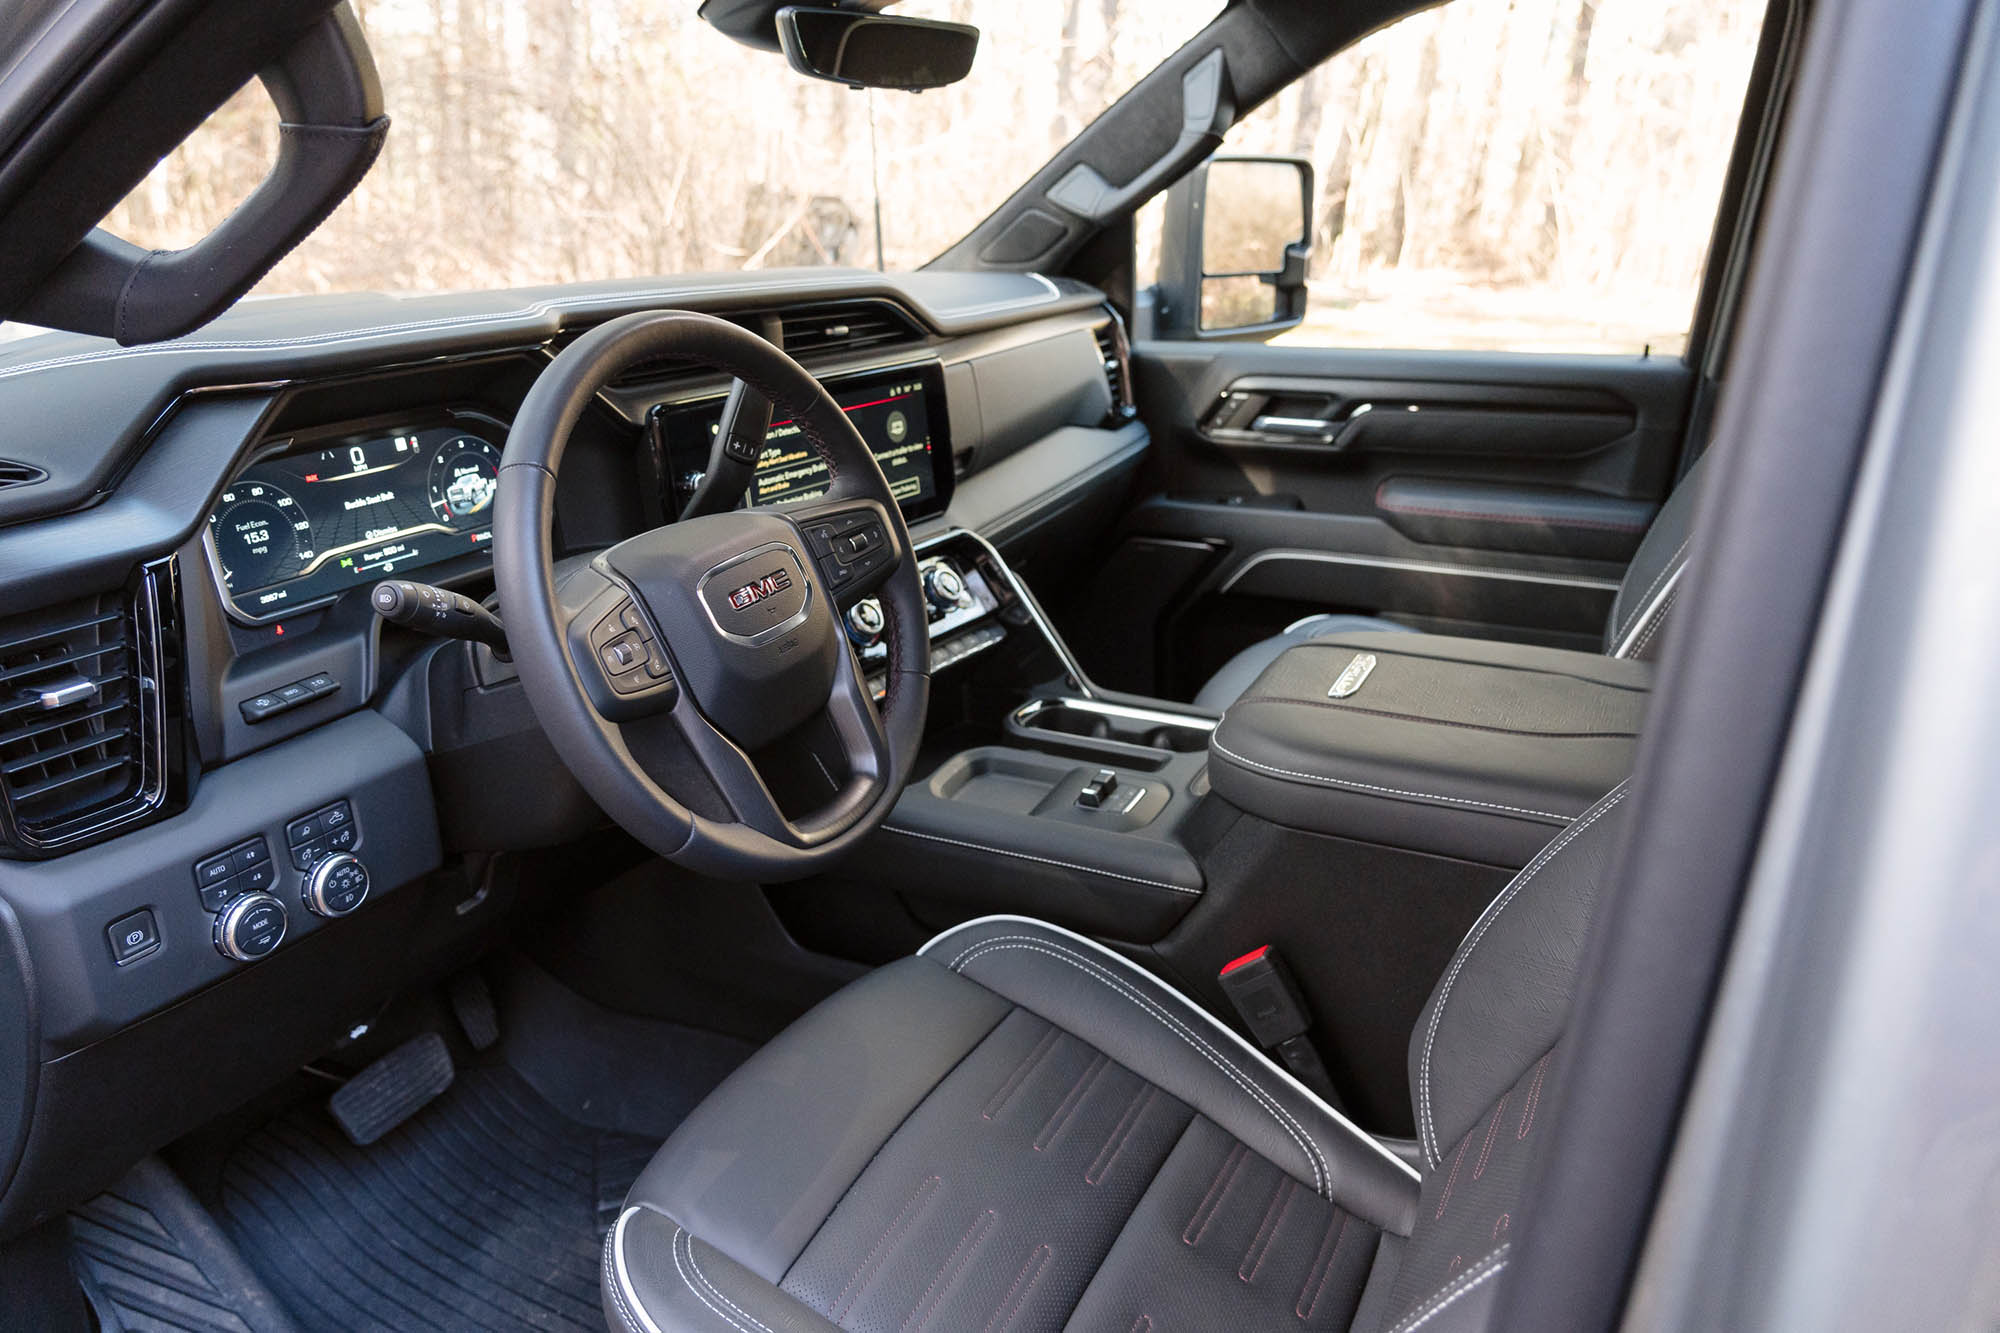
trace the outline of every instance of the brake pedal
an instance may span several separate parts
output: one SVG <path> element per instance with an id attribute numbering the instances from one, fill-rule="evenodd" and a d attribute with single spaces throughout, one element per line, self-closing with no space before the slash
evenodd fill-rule
<path id="1" fill-rule="evenodd" d="M 486 1051 L 499 1040 L 499 1024 L 497 1010 L 491 991 L 484 979 L 477 971 L 469 970 L 452 979 L 448 992 L 449 1001 L 459 1024 L 474 1051 Z"/>
<path id="2" fill-rule="evenodd" d="M 456 1071 L 443 1037 L 433 1032 L 417 1036 L 373 1062 L 334 1093 L 329 1100 L 329 1112 L 356 1146 L 368 1146 L 390 1132 L 451 1086 Z"/>

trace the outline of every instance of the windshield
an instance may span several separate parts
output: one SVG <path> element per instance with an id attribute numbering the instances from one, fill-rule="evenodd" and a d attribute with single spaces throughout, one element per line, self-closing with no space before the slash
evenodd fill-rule
<path id="1" fill-rule="evenodd" d="M 795 75 L 781 56 L 740 46 L 697 18 L 695 0 L 355 0 L 379 68 L 393 126 L 381 158 L 350 199 L 258 285 L 261 293 L 475 289 L 668 273 L 834 264 L 875 267 L 887 268 L 916 268 L 966 233 L 1087 123 L 1220 10 L 1220 0 L 956 0 L 899 4 L 896 13 L 974 23 L 983 32 L 972 74 L 958 85 L 926 93 L 861 92 Z M 148 248 L 179 248 L 199 238 L 254 186 L 275 154 L 275 116 L 260 86 L 250 85 L 169 158 L 106 221 L 109 229 Z"/>

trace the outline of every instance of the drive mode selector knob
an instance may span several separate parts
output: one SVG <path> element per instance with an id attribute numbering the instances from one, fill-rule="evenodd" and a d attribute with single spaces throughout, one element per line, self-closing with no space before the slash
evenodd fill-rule
<path id="1" fill-rule="evenodd" d="M 249 962 L 261 959 L 277 948 L 286 933 L 288 918 L 284 905 L 274 896 L 264 893 L 253 893 L 239 897 L 226 906 L 216 919 L 213 936 L 216 949 L 225 956 L 238 961 Z"/>
<path id="2" fill-rule="evenodd" d="M 965 591 L 965 585 L 959 574 L 948 565 L 938 564 L 931 567 L 924 572 L 923 583 L 925 594 L 933 607 L 940 611 L 950 611 L 957 607 Z"/>
<path id="3" fill-rule="evenodd" d="M 342 917 L 356 910 L 368 896 L 370 881 L 366 868 L 353 854 L 337 853 L 321 860 L 311 869 L 302 893 L 303 900 L 308 909 L 322 917 Z"/>

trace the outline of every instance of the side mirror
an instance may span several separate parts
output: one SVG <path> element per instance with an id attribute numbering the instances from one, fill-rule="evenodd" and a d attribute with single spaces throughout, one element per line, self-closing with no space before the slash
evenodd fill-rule
<path id="1" fill-rule="evenodd" d="M 1314 175 L 1310 162 L 1290 157 L 1215 156 L 1169 188 L 1160 266 L 1161 296 L 1158 324 L 1165 336 L 1263 340 L 1297 325 L 1304 319 Z"/>
<path id="2" fill-rule="evenodd" d="M 969 25 L 856 11 L 790 6 L 778 10 L 775 17 L 780 46 L 793 69 L 801 74 L 858 88 L 879 88 L 918 91 L 945 86 L 963 79 L 970 72 L 980 35 L 978 29 Z"/>

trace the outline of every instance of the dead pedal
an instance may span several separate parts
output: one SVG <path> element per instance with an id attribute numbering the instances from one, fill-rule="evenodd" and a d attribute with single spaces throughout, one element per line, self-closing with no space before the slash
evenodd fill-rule
<path id="1" fill-rule="evenodd" d="M 467 971 L 454 978 L 448 988 L 449 1001 L 459 1024 L 474 1051 L 486 1051 L 499 1040 L 499 1023 L 496 1006 L 490 988 L 477 971 Z"/>
<path id="2" fill-rule="evenodd" d="M 455 1075 L 454 1064 L 444 1039 L 435 1032 L 421 1034 L 379 1058 L 342 1086 L 329 1100 L 329 1111 L 350 1140 L 357 1146 L 367 1146 L 390 1132 L 451 1086 Z"/>

